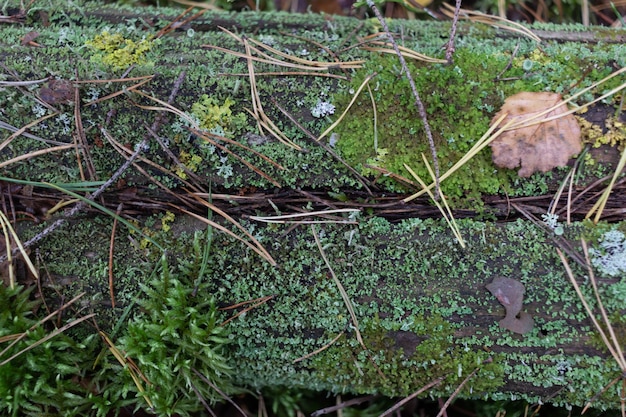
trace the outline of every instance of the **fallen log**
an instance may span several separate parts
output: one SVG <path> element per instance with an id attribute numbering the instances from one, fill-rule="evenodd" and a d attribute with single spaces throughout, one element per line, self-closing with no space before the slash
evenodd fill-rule
<path id="1" fill-rule="evenodd" d="M 19 237 L 39 259 L 41 279 L 21 273 L 18 283 L 36 286 L 51 312 L 82 291 L 82 308 L 96 313 L 94 327 L 81 328 L 71 337 L 84 339 L 78 375 L 65 374 L 81 410 L 96 409 L 94 398 L 108 399 L 100 410 L 130 404 L 167 412 L 197 411 L 203 407 L 190 387 L 207 386 L 192 370 L 205 366 L 210 382 L 230 393 L 242 388 L 262 390 L 285 386 L 321 391 L 403 397 L 436 380 L 431 396 L 447 396 L 460 386 L 459 398 L 514 399 L 568 405 L 618 409 L 620 383 L 593 397 L 624 371 L 607 351 L 568 278 L 557 248 L 564 252 L 584 293 L 593 300 L 580 238 L 589 240 L 601 294 L 621 343 L 623 339 L 624 285 L 619 233 L 624 223 L 583 222 L 616 165 L 624 134 L 611 97 L 578 116 L 589 155 L 566 168 L 526 178 L 495 166 L 485 149 L 441 185 L 451 199 L 461 235 L 457 238 L 426 197 L 403 202 L 417 188 L 401 165 L 403 161 L 427 178 L 420 154 L 429 152 L 410 92 L 387 45 L 363 45 L 364 37 L 380 30 L 375 23 L 331 16 L 209 13 L 166 29 L 181 11 L 162 8 L 152 15 L 139 10 L 60 2 L 39 10 L 7 9 L 2 27 L 2 161 L 3 212 L 19 222 Z M 454 64 L 410 62 L 432 123 L 443 174 L 484 132 L 506 97 L 524 89 L 575 93 L 625 65 L 623 44 L 609 42 L 625 33 L 596 28 L 536 27 L 543 41 L 474 23 L 462 24 Z M 447 23 L 396 21 L 390 27 L 406 47 L 441 58 L 448 30 Z M 62 210 L 114 177 L 105 192 L 69 219 Z M 623 220 L 623 193 L 613 191 L 600 219 Z M 346 107 L 362 84 L 364 88 L 329 139 L 317 140 Z M 116 347 L 127 353 L 146 380 L 132 379 L 129 362 L 118 365 L 112 353 Z M 573 166 L 579 176 L 569 192 L 556 193 Z M 308 213 L 305 224 L 275 216 Z M 184 317 L 172 328 L 166 324 L 178 310 Z M 599 90 L 606 91 L 624 81 L 617 76 Z M 20 369 L 35 374 L 24 354 Z M 49 407 L 69 407 L 67 395 Z M 380 172 L 405 178 L 397 183 Z M 129 160 L 128 167 L 118 178 L 116 171 Z M 194 331 L 211 341 L 201 345 Z M 369 77 L 370 97 L 363 82 Z"/>

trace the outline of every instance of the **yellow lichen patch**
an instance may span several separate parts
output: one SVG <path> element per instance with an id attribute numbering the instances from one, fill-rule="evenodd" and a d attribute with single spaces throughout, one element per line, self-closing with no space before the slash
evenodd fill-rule
<path id="1" fill-rule="evenodd" d="M 127 68 L 132 64 L 144 65 L 148 63 L 144 55 L 153 47 L 153 41 L 145 39 L 137 42 L 130 39 L 126 39 L 119 33 L 112 34 L 107 31 L 103 31 L 100 35 L 97 35 L 91 40 L 86 41 L 85 44 L 95 50 L 96 54 L 90 60 L 101 63 L 110 67 L 115 71 Z"/>
<path id="2" fill-rule="evenodd" d="M 216 99 L 205 94 L 200 97 L 200 100 L 192 105 L 192 113 L 198 118 L 200 127 L 207 130 L 212 130 L 219 126 L 225 131 L 229 128 L 232 122 L 233 118 L 231 107 L 235 102 L 227 97 L 221 105 Z"/>
<path id="3" fill-rule="evenodd" d="M 167 211 L 163 217 L 162 216 L 161 223 L 162 229 L 164 232 L 168 232 L 171 228 L 171 223 L 174 221 L 175 217 L 174 213 Z"/>
<path id="4" fill-rule="evenodd" d="M 181 151 L 179 155 L 179 160 L 183 166 L 180 166 L 176 168 L 175 172 L 178 177 L 184 180 L 188 178 L 187 174 L 185 171 L 185 167 L 190 171 L 195 172 L 197 171 L 203 159 L 199 156 L 185 151 Z"/>
<path id="5" fill-rule="evenodd" d="M 606 131 L 604 133 L 601 127 L 588 121 L 581 117 L 577 117 L 581 128 L 582 142 L 591 144 L 594 148 L 598 148 L 603 145 L 618 146 L 621 150 L 626 144 L 626 126 L 621 122 L 613 118 L 607 118 L 605 126 Z"/>

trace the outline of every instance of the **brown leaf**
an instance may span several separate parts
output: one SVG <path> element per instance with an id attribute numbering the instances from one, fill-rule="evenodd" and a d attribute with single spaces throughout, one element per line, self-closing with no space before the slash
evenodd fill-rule
<path id="1" fill-rule="evenodd" d="M 533 329 L 534 322 L 531 316 L 527 313 L 521 311 L 525 289 L 524 285 L 520 282 L 510 278 L 501 277 L 497 277 L 489 284 L 485 286 L 498 300 L 504 306 L 506 313 L 505 318 L 499 321 L 500 327 L 504 328 L 516 333 L 523 334 L 528 332 Z M 519 318 L 516 317 L 519 313 Z"/>
<path id="2" fill-rule="evenodd" d="M 62 104 L 66 104 L 74 99 L 74 88 L 71 81 L 60 79 L 52 79 L 48 81 L 48 86 L 44 87 L 39 90 L 39 96 L 42 100 L 51 105 Z"/>
<path id="3" fill-rule="evenodd" d="M 33 46 L 41 46 L 32 41 L 41 35 L 39 33 L 35 31 L 31 31 L 26 34 L 22 39 L 21 37 L 21 45 L 24 46 L 28 45 Z"/>
<path id="4" fill-rule="evenodd" d="M 580 128 L 574 116 L 570 114 L 559 118 L 530 126 L 506 131 L 491 143 L 493 162 L 498 166 L 512 169 L 521 165 L 518 175 L 522 177 L 528 177 L 535 172 L 547 172 L 558 166 L 565 166 L 570 158 L 581 151 Z M 511 120 L 517 123 L 536 115 L 552 107 L 561 102 L 562 104 L 554 110 L 542 116 L 539 120 L 544 120 L 564 113 L 568 110 L 566 104 L 562 102 L 560 94 L 544 92 L 521 92 L 507 98 L 501 109 L 494 117 L 492 123 L 504 113 L 509 115 L 502 121 L 501 126 Z"/>

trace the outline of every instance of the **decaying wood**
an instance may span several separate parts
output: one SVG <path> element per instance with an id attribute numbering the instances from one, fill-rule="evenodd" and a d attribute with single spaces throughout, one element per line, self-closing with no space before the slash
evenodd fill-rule
<path id="1" fill-rule="evenodd" d="M 265 296 L 269 301 L 228 323 L 236 340 L 231 351 L 238 384 L 261 389 L 293 384 L 304 388 L 404 396 L 419 388 L 415 379 L 403 386 L 384 379 L 403 381 L 391 368 L 407 366 L 414 373 L 420 358 L 412 356 L 423 342 L 437 339 L 436 327 L 448 328 L 441 350 L 442 372 L 459 371 L 459 382 L 475 369 L 459 369 L 454 355 L 480 351 L 478 368 L 497 361 L 490 373 L 502 381 L 490 390 L 462 391 L 461 397 L 516 398 L 581 406 L 620 372 L 598 342 L 570 285 L 554 248 L 564 248 L 576 261 L 581 282 L 585 274 L 579 251 L 579 240 L 591 226 L 573 222 L 560 237 L 541 223 L 541 217 L 554 203 L 562 219 L 582 220 L 606 184 L 606 179 L 580 184 L 553 201 L 561 179 L 557 173 L 546 194 L 527 197 L 484 196 L 481 214 L 493 217 L 493 222 L 478 221 L 476 209 L 458 209 L 453 211 L 470 246 L 462 251 L 439 217 L 439 212 L 424 198 L 402 203 L 403 195 L 390 193 L 371 181 L 369 194 L 349 170 L 326 172 L 292 186 L 262 188 L 245 182 L 261 176 L 242 165 L 235 169 L 245 180 L 234 185 L 215 175 L 213 166 L 187 167 L 187 180 L 170 175 L 182 161 L 172 162 L 171 152 L 152 149 L 138 156 L 138 162 L 96 201 L 140 225 L 148 218 L 171 210 L 177 216 L 173 226 L 171 260 L 188 257 L 194 232 L 207 226 L 182 213 L 184 209 L 206 217 L 206 208 L 196 197 L 209 198 L 215 207 L 247 225 L 278 262 L 273 268 L 240 244 L 219 234 L 212 246 L 210 280 L 222 307 Z M 174 87 L 181 87 L 173 103 L 188 109 L 205 93 L 228 94 L 202 78 L 197 66 L 208 66 L 218 57 L 205 49 L 169 46 L 150 70 L 140 69 L 141 75 L 154 77 L 122 83 L 105 97 L 86 100 L 88 86 L 134 76 L 118 74 L 79 74 L 72 66 L 63 73 L 52 63 L 66 58 L 67 49 L 58 47 L 41 14 L 18 16 L 15 9 L 7 9 L 17 17 L 14 26 L 0 26 L 0 55 L 3 69 L 2 92 L 13 105 L 5 114 L 28 114 L 35 105 L 82 122 L 84 143 L 69 153 L 43 155 L 33 159 L 31 172 L 24 161 L 2 167 L 2 208 L 9 217 L 22 220 L 19 230 L 30 237 L 41 231 L 40 222 L 51 222 L 63 214 L 57 203 L 70 198 L 42 183 L 52 177 L 62 184 L 70 167 L 83 166 L 93 153 L 113 164 L 81 173 L 83 181 L 104 181 L 134 152 L 132 145 L 168 131 L 175 118 L 160 111 L 156 117 L 153 107 L 163 108 Z M 81 264 L 108 260 L 110 226 L 96 209 L 88 208 L 36 245 L 41 264 L 48 264 L 45 286 L 58 289 L 58 283 L 78 283 L 96 300 L 109 276 L 88 276 Z M 361 23 L 345 18 L 259 14 L 207 14 L 173 31 L 181 46 L 191 36 L 216 35 L 224 49 L 241 47 L 218 26 L 249 36 L 269 35 L 282 39 L 314 31 L 342 34 L 348 43 L 368 33 Z M 362 213 L 355 218 L 339 215 L 315 217 L 327 220 L 320 237 L 330 263 L 355 307 L 368 352 L 356 343 L 347 311 L 316 246 L 309 225 L 268 226 L 249 217 L 332 209 L 356 209 Z M 522 311 L 533 316 L 535 328 L 520 336 L 498 327 L 506 312 L 486 287 L 496 276 L 522 280 L 526 289 Z M 161 29 L 174 15 L 87 7 L 72 19 L 91 28 L 135 26 L 140 31 Z M 55 147 L 78 142 L 78 129 L 50 138 L 43 129 L 26 129 L 23 136 L 10 136 L 27 121 L 10 119 L 0 112 L 4 140 L 14 142 L 0 151 L 0 163 L 29 151 L 18 146 L 23 137 Z M 139 249 L 138 237 L 121 228 L 115 247 L 116 271 L 153 265 L 150 250 Z M 605 210 L 604 221 L 624 220 L 624 179 L 619 180 Z M 10 43 L 26 20 L 32 27 L 23 27 L 24 34 L 36 28 L 42 48 Z M 556 37 L 562 41 L 590 41 L 604 35 L 600 33 L 566 35 L 557 31 L 541 33 L 542 38 Z M 594 106 L 585 116 L 603 121 L 613 116 L 611 107 Z M 591 153 L 614 164 L 619 156 L 617 148 L 604 147 Z M 445 23 L 410 23 L 411 31 L 440 32 Z M 291 126 L 294 109 L 287 110 L 289 117 L 273 108 L 271 118 L 282 126 Z M 277 141 L 251 127 L 246 144 Z M 597 401 L 598 406 L 617 408 L 620 401 L 613 390 Z M 270 109 L 270 95 L 290 95 L 289 75 L 283 90 L 263 95 L 262 104 Z M 137 284 L 116 279 L 115 292 L 130 294 Z M 134 114 L 135 126 L 116 126 L 126 112 Z M 115 315 L 121 312 L 132 300 L 116 297 Z M 232 143 L 215 141 L 223 154 L 238 148 Z M 73 54 L 79 69 L 91 68 L 87 58 Z M 297 158 L 316 148 L 311 140 L 304 152 L 291 151 L 290 158 Z M 338 341 L 309 358 L 294 362 L 333 340 Z M 329 74 L 347 78 L 351 71 L 332 68 Z M 158 235 L 164 229 L 159 217 L 151 223 Z M 602 277 L 606 289 L 622 278 Z M 336 367 L 352 377 L 332 373 L 333 360 L 341 361 Z M 78 116 L 72 103 L 79 93 L 82 101 Z M 105 312 L 108 301 L 93 302 L 94 308 Z M 457 386 L 435 390 L 438 395 L 449 395 Z M 460 36 L 472 37 L 471 26 L 461 27 Z M 34 188 L 14 180 L 40 182 Z M 297 85 L 306 90 L 306 77 L 300 77 Z M 189 67 L 177 69 L 176 56 Z M 275 165 L 265 164 L 263 168 L 276 174 Z M 392 364 L 380 359 L 391 351 Z M 369 377 L 371 372 L 382 375 L 380 382 Z M 253 110 L 252 99 L 240 106 Z M 170 144 L 184 139 L 171 135 Z M 27 57 L 29 67 L 17 65 Z M 90 193 L 102 183 L 88 186 Z M 184 69 L 187 79 L 178 82 Z M 187 130 L 180 137 L 194 137 Z M 68 256 L 68 244 L 76 250 Z"/>

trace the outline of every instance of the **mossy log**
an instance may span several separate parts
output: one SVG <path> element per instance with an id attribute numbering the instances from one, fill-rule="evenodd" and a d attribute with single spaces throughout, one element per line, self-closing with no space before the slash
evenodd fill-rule
<path id="1" fill-rule="evenodd" d="M 520 179 L 514 171 L 495 168 L 486 149 L 441 185 L 454 204 L 464 248 L 425 197 L 403 204 L 412 186 L 381 177 L 374 181 L 373 164 L 406 177 L 402 162 L 427 175 L 419 154 L 428 150 L 410 92 L 394 56 L 360 48 L 361 38 L 379 30 L 377 23 L 331 16 L 209 12 L 156 38 L 181 10 L 107 9 L 89 4 L 53 2 L 25 13 L 7 7 L 0 28 L 1 86 L 3 140 L 1 154 L 3 208 L 10 217 L 33 220 L 19 223 L 20 238 L 26 242 L 62 216 L 60 202 L 72 203 L 66 192 L 93 192 L 135 153 L 139 157 L 96 202 L 131 222 L 131 228 L 118 224 L 111 254 L 113 218 L 90 206 L 35 244 L 48 307 L 83 290 L 101 328 L 110 329 L 135 298 L 164 253 L 175 277 L 193 287 L 204 267 L 205 296 L 214 295 L 220 307 L 260 300 L 222 313 L 225 319 L 251 305 L 255 307 L 225 324 L 230 332 L 229 360 L 235 370 L 234 385 L 258 389 L 285 386 L 315 390 L 406 396 L 434 379 L 443 378 L 430 394 L 448 396 L 474 371 L 459 393 L 462 398 L 514 399 L 582 406 L 622 372 L 607 352 L 568 279 L 556 249 L 564 250 L 585 294 L 592 299 L 580 239 L 597 249 L 608 229 L 626 230 L 623 223 L 595 225 L 581 220 L 596 200 L 585 197 L 606 184 L 596 180 L 612 172 L 625 134 L 611 96 L 579 118 L 590 156 L 571 162 L 579 173 L 569 195 L 554 196 L 570 168 Z M 626 65 L 625 31 L 544 25 L 532 28 L 545 40 L 541 42 L 480 24 L 462 23 L 453 64 L 410 62 L 433 127 L 443 173 L 485 132 L 504 98 L 518 91 L 553 91 L 572 94 Z M 390 28 L 406 47 L 440 58 L 451 25 L 446 22 L 393 21 Z M 491 294 L 486 286 L 502 276 L 524 284 L 522 310 L 535 321 L 531 331 L 520 335 L 498 325 L 505 316 L 506 293 Z M 622 275 L 596 270 L 601 294 L 623 346 L 625 281 Z M 282 67 L 275 62 L 248 60 L 244 43 L 261 49 L 263 44 L 296 58 L 329 63 L 324 71 Z M 340 208 L 356 211 L 312 216 L 322 224 L 269 224 L 251 217 Z M 198 200 L 212 200 L 212 219 L 242 236 L 250 246 L 214 229 L 206 266 L 201 267 L 206 225 L 191 214 L 207 217 L 207 205 Z M 363 80 L 374 73 L 369 99 L 366 88 L 328 142 L 315 140 L 344 110 Z M 568 197 L 574 222 L 552 229 L 540 220 L 556 197 L 556 209 L 564 216 Z M 250 115 L 260 107 L 293 146 L 280 141 Z M 604 212 L 604 220 L 623 219 L 623 193 L 613 193 Z M 273 261 L 261 259 L 254 243 L 215 210 L 230 214 L 267 250 Z M 600 408 L 619 408 L 618 383 L 593 401 Z M 618 263 L 596 252 L 596 267 Z M 604 92 L 624 81 L 619 76 L 599 89 Z M 257 98 L 252 95 L 250 69 L 253 64 Z M 579 106 L 601 93 L 589 93 L 578 101 Z M 355 312 L 350 315 L 341 288 Z M 25 160 L 20 156 L 48 149 Z M 278 61 L 289 60 L 266 49 Z M 349 61 L 359 68 L 342 68 Z"/>

